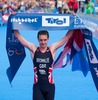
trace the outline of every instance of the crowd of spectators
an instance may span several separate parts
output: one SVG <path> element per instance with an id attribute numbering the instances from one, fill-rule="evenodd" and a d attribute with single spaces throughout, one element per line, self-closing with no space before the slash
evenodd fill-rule
<path id="1" fill-rule="evenodd" d="M 42 13 L 54 13 L 52 12 L 59 13 L 77 13 L 75 12 L 80 11 L 84 13 L 84 12 L 88 14 L 93 14 L 94 8 L 94 3 L 92 1 L 88 0 L 83 1 L 79 2 L 76 0 L 0 0 L 0 13 L 5 14 L 5 13 L 9 13 L 9 14 L 14 11 L 17 12 L 22 12 L 35 13 L 33 12 Z M 97 1 L 98 1 L 98 0 L 95 0 Z"/>
<path id="2" fill-rule="evenodd" d="M 70 13 L 70 11 L 74 11 L 76 14 L 76 12 L 78 9 L 78 2 L 75 0 L 0 0 L 0 12 L 3 14 L 7 13 L 11 13 L 12 11 L 21 12 L 26 12 L 31 13 L 36 12 L 36 11 L 41 13 L 42 12 L 51 13 L 55 11 L 58 11 L 55 13 Z"/>

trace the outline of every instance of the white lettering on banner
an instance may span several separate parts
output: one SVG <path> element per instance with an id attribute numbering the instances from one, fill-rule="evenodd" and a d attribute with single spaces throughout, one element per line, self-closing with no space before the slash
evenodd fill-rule
<path id="1" fill-rule="evenodd" d="M 82 19 L 78 18 L 80 17 L 75 16 L 74 23 L 74 28 L 85 28 L 86 27 L 83 23 Z"/>
<path id="2" fill-rule="evenodd" d="M 14 45 L 18 45 L 16 44 L 20 42 L 16 39 L 18 38 L 15 38 L 14 34 L 11 35 L 13 36 L 8 38 L 8 42 Z"/>
<path id="3" fill-rule="evenodd" d="M 87 50 L 90 62 L 93 63 L 98 63 L 98 61 L 96 57 L 92 47 L 91 44 L 90 40 L 86 39 L 85 39 Z"/>
<path id="4" fill-rule="evenodd" d="M 58 27 L 63 26 L 69 26 L 70 24 L 70 16 L 42 16 L 42 26 L 52 26 L 50 27 L 55 26 L 60 26 Z"/>
<path id="5" fill-rule="evenodd" d="M 83 23 L 82 19 L 81 19 L 76 16 L 75 15 L 74 24 L 77 25 L 82 24 Z"/>
<path id="6" fill-rule="evenodd" d="M 95 70 L 96 73 L 97 78 L 98 76 L 98 71 L 97 67 L 93 69 Z"/>
<path id="7" fill-rule="evenodd" d="M 9 56 L 13 56 L 14 54 L 14 50 L 12 50 L 8 49 L 8 54 Z"/>
<path id="8" fill-rule="evenodd" d="M 37 19 L 39 18 L 11 18 L 11 22 L 18 22 L 16 23 L 21 24 L 25 22 L 32 23 L 37 22 Z"/>

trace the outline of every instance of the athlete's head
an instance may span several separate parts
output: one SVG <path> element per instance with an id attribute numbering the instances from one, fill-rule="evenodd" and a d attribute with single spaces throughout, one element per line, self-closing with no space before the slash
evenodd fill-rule
<path id="1" fill-rule="evenodd" d="M 49 35 L 48 31 L 44 30 L 40 30 L 42 31 L 39 31 L 37 36 L 40 46 L 40 47 L 44 48 L 47 47 L 48 39 L 49 39 Z"/>
<path id="2" fill-rule="evenodd" d="M 46 35 L 47 37 L 48 38 L 49 38 L 49 34 L 47 30 L 40 30 L 38 33 L 37 37 L 39 40 L 39 36 L 42 35 Z"/>

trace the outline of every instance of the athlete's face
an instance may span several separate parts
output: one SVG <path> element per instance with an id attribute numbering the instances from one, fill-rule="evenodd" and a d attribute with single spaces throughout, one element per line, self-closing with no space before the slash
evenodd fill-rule
<path id="1" fill-rule="evenodd" d="M 39 39 L 38 39 L 40 46 L 40 47 L 44 48 L 47 47 L 48 42 L 49 38 L 48 39 L 47 35 L 39 35 Z"/>

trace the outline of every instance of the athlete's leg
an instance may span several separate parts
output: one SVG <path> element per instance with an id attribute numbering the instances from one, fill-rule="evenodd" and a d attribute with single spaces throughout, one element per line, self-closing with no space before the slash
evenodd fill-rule
<path id="1" fill-rule="evenodd" d="M 35 100 L 43 100 L 43 96 L 38 85 L 39 84 L 34 84 L 33 87 L 33 95 L 32 99 Z"/>
<path id="2" fill-rule="evenodd" d="M 48 90 L 47 94 L 43 97 L 45 97 L 45 100 L 54 100 L 55 92 L 55 85 L 54 84 L 50 84 Z"/>

